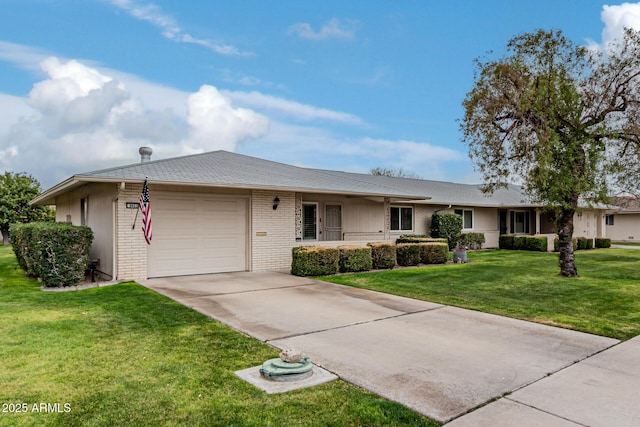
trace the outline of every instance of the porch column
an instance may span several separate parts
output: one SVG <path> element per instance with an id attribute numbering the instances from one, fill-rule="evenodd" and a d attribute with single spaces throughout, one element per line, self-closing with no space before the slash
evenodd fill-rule
<path id="1" fill-rule="evenodd" d="M 302 240 L 302 193 L 295 193 L 295 237 L 296 241 Z"/>
<path id="2" fill-rule="evenodd" d="M 541 231 L 540 222 L 540 213 L 539 209 L 536 209 L 535 214 L 535 234 L 538 235 L 539 235 Z"/>
<path id="3" fill-rule="evenodd" d="M 384 198 L 384 239 L 386 240 L 390 240 L 391 238 L 390 227 L 390 199 L 388 198 Z"/>

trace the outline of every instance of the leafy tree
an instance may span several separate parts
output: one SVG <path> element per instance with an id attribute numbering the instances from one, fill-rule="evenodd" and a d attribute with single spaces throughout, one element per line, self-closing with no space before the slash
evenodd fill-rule
<path id="1" fill-rule="evenodd" d="M 491 191 L 515 178 L 521 181 L 532 201 L 542 204 L 555 220 L 559 235 L 560 275 L 577 278 L 572 238 L 574 229 L 573 219 L 580 203 L 605 202 L 607 194 L 613 189 L 634 189 L 639 185 L 640 159 L 640 33 L 627 29 L 623 38 L 599 51 L 576 45 L 565 38 L 560 31 L 539 31 L 514 37 L 508 44 L 505 56 L 497 60 L 477 60 L 474 86 L 463 102 L 465 113 L 461 125 L 464 140 L 469 147 L 469 154 L 483 176 L 486 191 Z"/>
<path id="2" fill-rule="evenodd" d="M 0 178 L 0 231 L 3 236 L 3 245 L 9 245 L 9 228 L 12 223 L 22 223 L 36 221 L 53 221 L 55 217 L 53 210 L 49 207 L 37 206 L 30 206 L 29 201 L 36 197 L 40 192 L 40 184 L 36 179 L 29 175 L 22 173 L 17 173 L 5 172 Z"/>
<path id="3" fill-rule="evenodd" d="M 398 169 L 387 168 L 381 167 L 376 167 L 372 169 L 368 172 L 372 175 L 378 176 L 399 177 L 404 178 L 421 179 L 421 176 L 415 173 L 409 171 L 405 171 L 402 167 Z"/>

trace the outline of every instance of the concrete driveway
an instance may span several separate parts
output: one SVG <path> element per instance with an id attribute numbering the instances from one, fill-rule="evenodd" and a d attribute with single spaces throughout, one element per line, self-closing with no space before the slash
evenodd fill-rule
<path id="1" fill-rule="evenodd" d="M 316 364 L 336 374 L 343 379 L 414 409 L 427 416 L 442 422 L 450 421 L 490 401 L 515 391 L 525 397 L 529 385 L 549 376 L 616 344 L 617 340 L 426 302 L 302 278 L 276 272 L 256 273 L 234 273 L 145 280 L 144 285 L 229 326 L 278 348 L 294 347 L 301 350 Z M 487 425 L 497 425 L 493 412 L 469 424 L 463 424 L 473 413 L 455 420 L 462 425 L 483 425 L 482 420 L 490 420 Z M 540 386 L 542 394 L 552 401 L 554 388 Z M 546 422 L 540 425 L 571 425 L 566 418 L 557 418 L 558 424 Z M 517 418 L 519 411 L 506 413 Z M 496 405 L 497 412 L 505 408 Z"/>

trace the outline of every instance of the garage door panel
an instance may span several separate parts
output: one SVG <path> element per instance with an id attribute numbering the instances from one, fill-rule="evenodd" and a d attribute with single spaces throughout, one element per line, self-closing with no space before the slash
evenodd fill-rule
<path id="1" fill-rule="evenodd" d="M 198 194 L 178 194 L 176 195 L 160 195 L 152 201 L 154 236 L 149 252 L 148 275 L 152 277 L 175 275 L 198 274 L 246 270 L 248 198 Z"/>

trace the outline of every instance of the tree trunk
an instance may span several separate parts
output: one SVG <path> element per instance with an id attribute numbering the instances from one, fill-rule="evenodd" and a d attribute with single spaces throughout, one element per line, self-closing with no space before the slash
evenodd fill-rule
<path id="1" fill-rule="evenodd" d="M 562 209 L 558 225 L 559 247 L 559 253 L 560 275 L 567 277 L 579 277 L 575 263 L 574 246 L 573 248 L 574 217 L 575 209 Z"/>
<path id="2" fill-rule="evenodd" d="M 4 227 L 0 229 L 0 233 L 2 234 L 2 242 L 3 246 L 8 246 L 9 244 L 9 231 L 8 227 L 6 230 Z"/>

